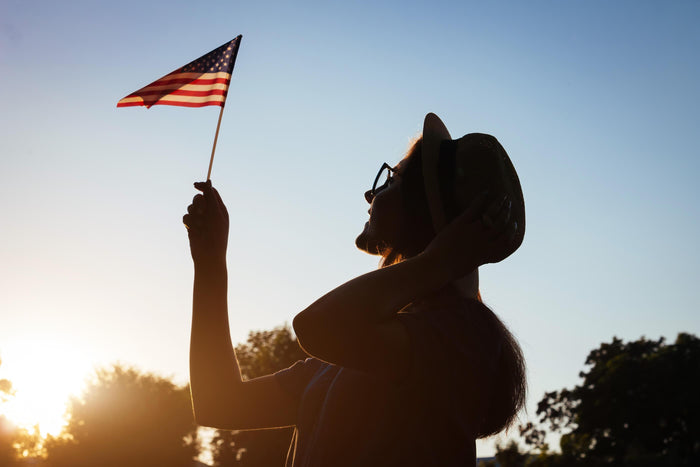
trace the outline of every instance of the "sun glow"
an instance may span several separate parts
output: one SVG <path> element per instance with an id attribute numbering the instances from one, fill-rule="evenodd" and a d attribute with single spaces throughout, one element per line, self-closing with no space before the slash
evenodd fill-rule
<path id="1" fill-rule="evenodd" d="M 1 364 L 0 369 L 0 379 L 10 379 L 15 394 L 6 402 L 0 406 L 0 412 L 17 425 L 26 428 L 31 428 L 38 425 L 42 436 L 58 434 L 65 423 L 64 415 L 70 395 L 79 395 L 85 380 L 93 366 L 88 359 L 67 343 L 48 339 L 28 340 L 6 343 L 0 349 Z"/>

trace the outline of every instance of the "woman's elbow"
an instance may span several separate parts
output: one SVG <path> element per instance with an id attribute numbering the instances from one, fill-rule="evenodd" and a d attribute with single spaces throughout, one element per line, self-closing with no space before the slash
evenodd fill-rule
<path id="1" fill-rule="evenodd" d="M 308 315 L 303 310 L 293 318 L 292 325 L 295 334 L 297 338 L 300 342 L 308 335 L 309 322 Z"/>
<path id="2" fill-rule="evenodd" d="M 194 404 L 193 407 L 195 423 L 200 426 L 221 429 L 231 429 L 231 427 L 235 425 L 235 417 L 234 417 L 224 409 L 201 404 Z"/>
<path id="3" fill-rule="evenodd" d="M 223 405 L 222 401 L 227 401 L 219 394 L 215 394 L 208 391 L 196 390 L 198 388 L 190 386 L 191 392 L 191 400 L 193 411 L 194 419 L 197 424 L 201 426 L 219 428 L 223 428 L 222 423 L 222 418 L 223 414 L 231 412 L 231 408 Z"/>
<path id="4" fill-rule="evenodd" d="M 320 339 L 319 322 L 306 310 L 305 310 L 295 316 L 292 323 L 293 329 L 299 343 L 303 350 L 311 355 L 315 354 L 314 350 L 315 350 Z"/>
<path id="5" fill-rule="evenodd" d="M 214 427 L 216 423 L 213 416 L 215 412 L 211 406 L 205 402 L 200 399 L 202 398 L 196 398 L 192 393 L 192 404 L 194 419 L 197 425 L 209 427 Z"/>
<path id="6" fill-rule="evenodd" d="M 198 414 L 202 413 L 195 410 L 194 413 L 194 419 L 195 423 L 199 426 L 213 428 L 219 428 L 214 420 L 210 418 L 204 417 Z"/>
<path id="7" fill-rule="evenodd" d="M 300 347 L 308 354 L 316 358 L 329 362 L 337 362 L 342 360 L 342 356 L 348 351 L 348 340 L 352 334 L 347 328 L 339 327 L 339 323 L 334 321 L 319 319 L 319 316 L 304 311 L 295 317 L 292 324 Z"/>

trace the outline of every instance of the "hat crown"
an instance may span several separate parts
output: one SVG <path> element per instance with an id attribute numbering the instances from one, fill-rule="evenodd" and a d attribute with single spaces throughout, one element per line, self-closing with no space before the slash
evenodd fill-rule
<path id="1" fill-rule="evenodd" d="M 502 193 L 507 194 L 512 201 L 511 218 L 517 222 L 518 228 L 514 242 L 498 258 L 494 258 L 494 262 L 504 259 L 515 251 L 523 242 L 525 227 L 525 217 L 524 200 L 519 180 L 514 167 L 505 150 L 494 136 L 481 133 L 471 133 L 453 141 L 448 131 L 437 115 L 430 113 L 425 117 L 422 145 L 423 172 L 425 192 L 435 232 L 439 232 L 447 223 L 441 191 L 438 169 L 441 147 L 447 139 L 457 145 L 455 153 L 458 183 L 467 185 L 462 187 L 469 201 L 482 191 L 488 191 L 493 196 L 498 196 Z"/>

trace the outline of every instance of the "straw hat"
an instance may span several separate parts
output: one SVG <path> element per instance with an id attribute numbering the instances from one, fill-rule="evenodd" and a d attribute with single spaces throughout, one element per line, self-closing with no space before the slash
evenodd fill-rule
<path id="1" fill-rule="evenodd" d="M 467 190 L 472 196 L 486 190 L 494 197 L 506 192 L 512 202 L 511 211 L 511 219 L 517 222 L 516 238 L 509 248 L 494 261 L 500 261 L 514 252 L 522 243 L 525 230 L 525 211 L 523 195 L 518 177 L 514 167 L 506 152 L 494 136 L 478 133 L 468 134 L 456 140 L 452 140 L 449 132 L 438 116 L 429 112 L 424 119 L 422 146 L 422 164 L 425 190 L 435 232 L 439 232 L 447 223 L 440 187 L 438 169 L 441 153 L 446 157 L 450 154 L 455 157 L 456 177 L 465 179 L 468 185 Z"/>

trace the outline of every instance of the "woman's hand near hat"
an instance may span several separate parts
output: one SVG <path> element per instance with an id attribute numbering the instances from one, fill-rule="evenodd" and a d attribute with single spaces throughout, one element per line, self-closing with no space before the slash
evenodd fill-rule
<path id="1" fill-rule="evenodd" d="M 518 227 L 516 222 L 511 219 L 511 201 L 505 193 L 494 197 L 485 192 L 477 196 L 466 210 L 438 233 L 423 253 L 429 255 L 436 267 L 445 268 L 450 280 L 455 280 L 465 276 L 481 265 L 498 261 L 505 249 L 509 248 L 515 240 Z"/>
<path id="2" fill-rule="evenodd" d="M 203 192 L 194 196 L 192 203 L 187 207 L 187 213 L 183 217 L 183 222 L 187 228 L 191 253 L 195 266 L 207 266 L 225 262 L 229 227 L 229 218 L 227 210 L 221 198 L 216 189 L 212 187 L 211 182 L 207 181 L 194 183 L 195 188 Z"/>

